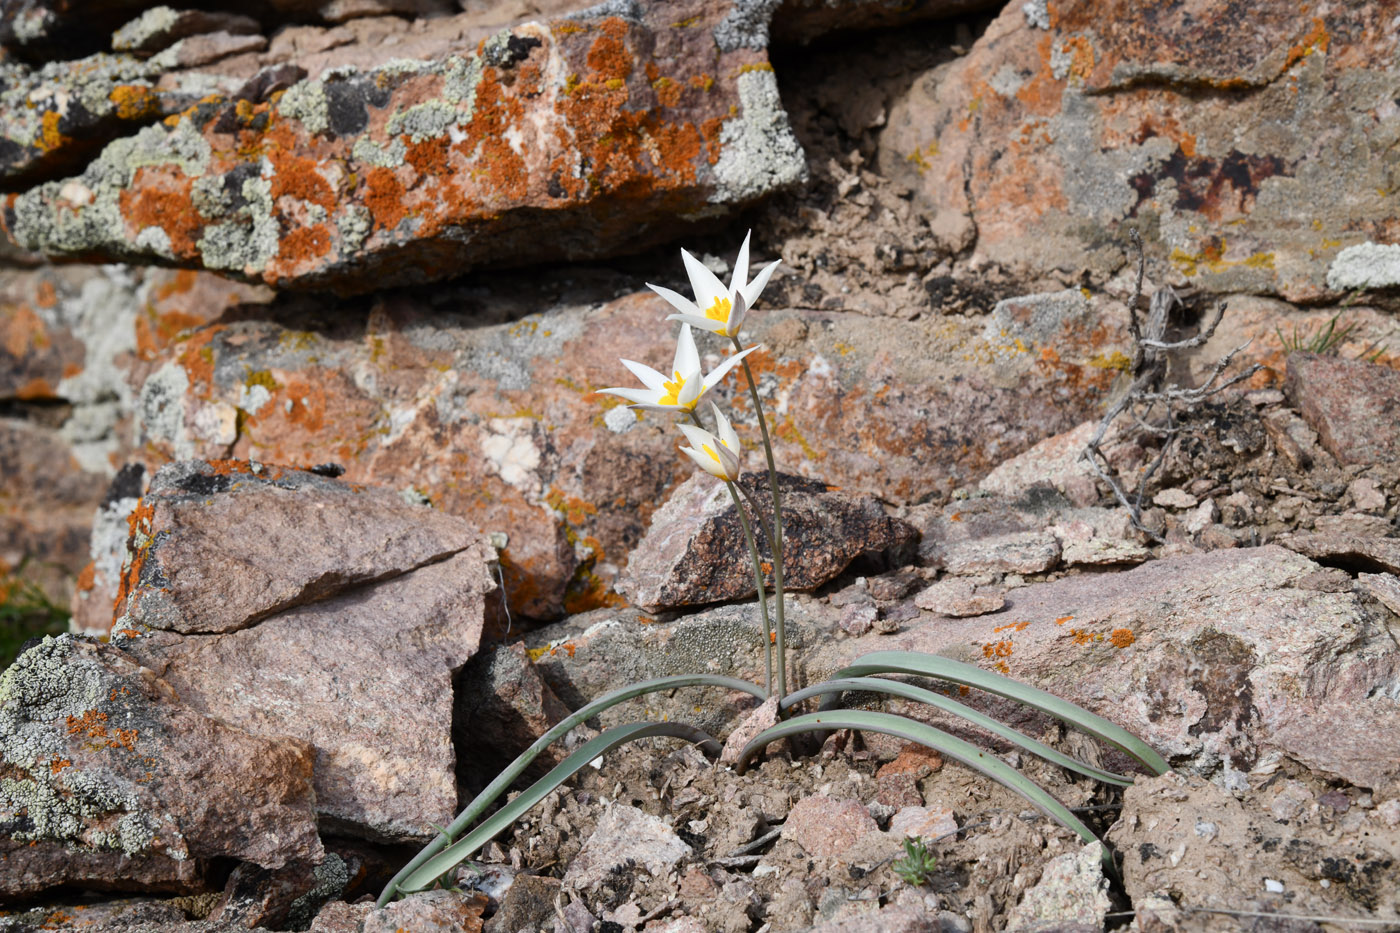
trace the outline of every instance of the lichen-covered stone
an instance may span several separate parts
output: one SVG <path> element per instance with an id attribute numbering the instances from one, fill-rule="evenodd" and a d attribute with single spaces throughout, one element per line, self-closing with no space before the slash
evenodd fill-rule
<path id="1" fill-rule="evenodd" d="M 123 856 L 174 861 L 235 857 L 271 867 L 321 858 L 311 781 L 313 755 L 307 743 L 283 737 L 260 738 L 185 706 L 170 685 L 118 648 L 63 635 L 30 648 L 0 678 L 0 823 L 10 841 L 56 843 L 74 849 L 73 867 L 37 879 L 25 872 L 21 859 L 0 860 L 0 890 L 11 895 L 77 881 L 121 886 Z M 192 874 L 172 866 L 168 871 L 139 867 L 130 882 L 139 887 L 146 872 L 157 886 L 189 884 Z"/>
<path id="2" fill-rule="evenodd" d="M 716 52 L 710 29 L 730 10 L 721 0 L 699 0 L 685 7 L 645 6 L 635 18 L 601 15 L 522 25 L 482 41 L 473 55 L 390 61 L 370 70 L 343 67 L 307 79 L 261 101 L 212 98 L 168 121 L 112 143 L 75 178 L 43 184 L 13 198 L 4 210 L 5 226 L 17 242 L 48 253 L 160 261 L 217 270 L 286 287 L 331 287 L 347 292 L 445 278 L 484 265 L 608 255 L 650 243 L 678 215 L 710 216 L 803 180 L 806 164 L 781 107 L 774 75 L 761 47 Z"/>
<path id="3" fill-rule="evenodd" d="M 1373 115 L 1391 112 L 1400 84 L 1392 10 L 1372 4 L 1344 4 L 1321 9 L 1278 0 L 1252 5 L 1246 31 L 1228 7 L 1205 0 L 1130 3 L 1075 0 L 1050 4 L 1009 3 L 966 56 L 918 81 L 892 106 L 878 155 L 882 171 L 911 185 L 932 226 L 953 245 L 975 235 L 969 278 L 992 265 L 1028 282 L 1053 271 L 1105 280 L 1126 260 L 1128 226 L 1141 230 L 1159 274 L 1219 293 L 1250 292 L 1303 301 L 1373 280 L 1342 252 L 1367 243 L 1389 243 L 1400 220 L 1388 175 L 1396 123 Z M 1374 269 L 1375 248 L 1361 265 Z"/>

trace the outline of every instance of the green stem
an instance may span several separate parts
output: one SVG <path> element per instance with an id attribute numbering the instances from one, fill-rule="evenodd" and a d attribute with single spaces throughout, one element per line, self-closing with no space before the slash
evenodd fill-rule
<path id="1" fill-rule="evenodd" d="M 751 526 L 745 514 L 744 506 L 739 497 L 733 482 L 725 480 L 726 485 L 736 508 L 749 550 L 753 567 L 755 585 L 762 618 L 765 665 L 765 690 L 771 697 L 773 684 L 773 646 L 772 630 L 768 612 L 760 555 L 757 548 Z"/>
<path id="2" fill-rule="evenodd" d="M 726 486 L 734 503 L 749 550 L 753 567 L 756 591 L 760 609 L 763 629 L 763 642 L 765 661 L 765 676 L 764 689 L 768 696 L 772 696 L 773 678 L 773 644 L 772 629 L 768 611 L 761 558 L 754 537 L 735 483 L 725 479 Z M 694 410 L 688 410 L 687 414 L 691 422 L 698 428 L 705 430 Z M 755 511 L 762 520 L 762 516 L 755 506 Z M 770 533 L 769 538 L 771 547 L 772 538 Z"/>
<path id="3" fill-rule="evenodd" d="M 776 552 L 776 545 L 772 530 L 754 494 L 743 485 L 736 480 L 735 485 L 748 501 L 758 520 L 771 552 Z"/>
<path id="4" fill-rule="evenodd" d="M 786 696 L 785 629 L 783 535 L 781 501 L 773 451 L 764 413 L 753 375 L 747 357 L 742 362 L 752 401 L 759 422 L 768 468 L 770 488 L 773 500 L 773 541 L 775 610 L 776 620 L 777 688 L 780 701 Z M 737 352 L 742 352 L 742 346 L 736 335 L 731 339 Z"/>

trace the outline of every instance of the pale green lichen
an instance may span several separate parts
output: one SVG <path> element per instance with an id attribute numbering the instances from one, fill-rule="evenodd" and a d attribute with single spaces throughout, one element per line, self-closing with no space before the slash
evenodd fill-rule
<path id="1" fill-rule="evenodd" d="M 1328 288 L 1341 291 L 1375 288 L 1388 288 L 1400 286 L 1400 244 L 1378 244 L 1370 241 L 1342 249 L 1331 264 L 1327 273 Z"/>
<path id="2" fill-rule="evenodd" d="M 473 111 L 477 91 L 482 75 L 482 63 L 477 57 L 464 58 L 459 56 L 451 56 L 442 65 L 443 83 L 442 97 L 451 104 L 464 104 L 468 115 Z"/>
<path id="3" fill-rule="evenodd" d="M 287 118 L 298 120 L 309 133 L 314 134 L 325 133 L 329 128 L 329 108 L 322 80 L 300 81 L 286 90 L 278 102 L 277 107 L 279 114 Z"/>
<path id="4" fill-rule="evenodd" d="M 385 147 L 365 135 L 356 141 L 352 150 L 352 157 L 357 161 L 371 166 L 383 168 L 395 168 L 403 164 L 407 151 L 406 144 L 400 139 L 393 139 Z"/>
<path id="5" fill-rule="evenodd" d="M 114 32 L 112 36 L 112 48 L 119 51 L 124 51 L 138 48 L 157 35 L 167 32 L 173 28 L 178 20 L 179 15 L 174 9 L 163 5 L 149 8 L 138 18 L 127 23 Z"/>
<path id="6" fill-rule="evenodd" d="M 386 129 L 390 136 L 408 135 L 413 143 L 417 144 L 444 135 L 448 130 L 462 122 L 462 116 L 456 107 L 439 100 L 431 100 L 394 113 L 389 120 Z"/>
<path id="7" fill-rule="evenodd" d="M 807 177 L 805 155 L 791 128 L 780 99 L 775 74 L 770 70 L 754 70 L 739 75 L 737 83 L 742 113 L 723 124 L 720 135 L 721 149 L 720 156 L 714 167 L 715 190 L 709 199 L 711 203 L 734 203 L 748 201 L 777 189 L 805 181 Z"/>
<path id="8" fill-rule="evenodd" d="M 261 272 L 279 251 L 279 227 L 273 212 L 270 177 L 273 169 L 265 159 L 262 168 L 263 176 L 244 180 L 240 191 L 246 203 L 236 213 L 235 219 L 226 223 L 207 226 L 198 244 L 205 266 L 210 269 L 230 270 L 252 275 Z"/>
<path id="9" fill-rule="evenodd" d="M 359 250 L 373 228 L 373 215 L 365 206 L 353 203 L 343 211 L 337 220 L 337 228 L 340 235 L 342 255 Z"/>

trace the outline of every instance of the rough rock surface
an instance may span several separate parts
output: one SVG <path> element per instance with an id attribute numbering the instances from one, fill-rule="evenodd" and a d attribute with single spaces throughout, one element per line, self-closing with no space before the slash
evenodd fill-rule
<path id="1" fill-rule="evenodd" d="M 1394 882 L 1400 859 L 1394 836 L 1381 831 L 1385 820 L 1377 811 L 1352 806 L 1346 792 L 1330 800 L 1280 773 L 1272 783 L 1276 788 L 1270 808 L 1242 802 L 1213 783 L 1171 771 L 1161 777 L 1139 780 L 1125 792 L 1123 815 L 1108 835 L 1108 840 L 1124 857 L 1121 876 L 1133 902 L 1142 903 L 1151 895 L 1172 892 L 1177 902 L 1197 907 L 1260 911 L 1301 915 L 1314 913 L 1394 922 L 1400 918 L 1400 902 Z M 1239 858 L 1240 846 L 1249 846 L 1250 858 Z"/>
<path id="2" fill-rule="evenodd" d="M 455 811 L 454 752 L 449 732 L 420 729 L 424 717 L 449 724 L 452 713 L 451 676 L 476 652 L 483 622 L 484 600 L 495 584 L 485 565 L 494 555 L 485 538 L 460 521 L 381 490 L 358 488 L 302 471 L 230 461 L 175 463 L 158 474 L 133 517 L 124 614 L 116 624 L 113 639 L 172 685 L 186 704 L 258 735 L 294 735 L 314 745 L 316 806 L 323 825 L 374 838 L 418 838 L 432 834 L 431 824 L 449 822 Z M 181 578 L 235 565 L 249 576 L 244 592 L 259 597 L 250 601 L 229 600 L 241 613 L 181 601 Z M 265 527 L 249 539 L 237 530 L 257 528 L 270 500 L 286 513 L 301 516 L 298 526 Z"/>
<path id="3" fill-rule="evenodd" d="M 651 528 L 632 552 L 627 570 L 617 583 L 617 590 L 642 609 L 659 611 L 755 596 L 753 570 L 736 509 L 724 484 L 700 472 L 680 487 L 653 516 Z M 814 589 L 836 576 L 858 557 L 885 558 L 898 566 L 904 553 L 912 550 L 915 534 L 910 526 L 888 516 L 874 497 L 857 497 L 785 474 L 779 475 L 783 514 L 785 587 L 794 590 Z M 763 507 L 769 489 L 765 475 L 750 471 L 738 480 Z M 762 556 L 771 561 L 771 551 L 762 541 L 762 531 L 746 502 L 745 508 Z"/>
<path id="4" fill-rule="evenodd" d="M 998 266 L 1024 278 L 1053 271 L 1107 276 L 1122 263 L 1126 226 L 1140 227 L 1156 261 L 1186 280 L 1216 292 L 1246 291 L 1297 300 L 1327 295 L 1329 266 L 1344 248 L 1392 240 L 1399 218 L 1384 177 L 1394 126 L 1371 118 L 1375 107 L 1388 108 L 1400 83 L 1389 13 L 1374 4 L 1306 9 L 1280 0 L 1251 6 L 1251 29 L 1241 32 L 1234 16 L 1213 2 L 1075 3 L 1007 4 L 967 56 L 911 85 L 909 93 L 892 105 L 880 143 L 880 168 L 911 186 L 950 252 L 973 247 L 969 274 Z"/>
<path id="5" fill-rule="evenodd" d="M 1124 572 L 1070 576 L 1009 591 L 1007 608 L 993 618 L 945 619 L 890 635 L 840 636 L 839 610 L 818 597 L 791 596 L 788 640 L 797 646 L 789 665 L 801 682 L 816 682 L 861 654 L 878 650 L 913 650 L 940 654 L 1006 673 L 1111 718 L 1180 765 L 1237 782 L 1271 752 L 1282 752 L 1312 768 L 1365 787 L 1385 788 L 1400 780 L 1400 759 L 1375 755 L 1375 748 L 1400 744 L 1392 685 L 1400 671 L 1400 654 L 1371 602 L 1310 560 L 1276 546 L 1167 557 Z M 698 669 L 756 679 L 762 670 L 759 622 L 751 606 L 715 608 L 668 623 L 639 620 L 637 612 L 598 612 L 572 620 L 538 637 L 541 673 L 562 697 L 595 696 L 616 682 Z M 711 718 L 738 712 L 714 695 L 679 691 L 673 713 L 713 729 Z M 1024 713 L 992 701 L 991 709 L 1016 718 Z"/>
<path id="6" fill-rule="evenodd" d="M 597 827 L 570 866 L 564 877 L 564 884 L 583 889 L 595 887 L 604 882 L 613 872 L 635 866 L 655 875 L 661 875 L 683 858 L 691 854 L 691 849 L 665 822 L 632 806 L 617 804 L 608 809 L 598 821 Z"/>
<path id="7" fill-rule="evenodd" d="M 313 863 L 322 857 L 312 786 L 313 751 L 307 743 L 284 736 L 261 737 L 190 708 L 171 685 L 118 648 L 62 636 L 34 646 L 0 677 L 0 763 L 7 774 L 0 795 L 0 819 L 11 842 L 59 843 L 74 850 L 62 863 L 14 856 L 0 861 L 0 890 L 12 896 L 71 882 L 113 888 L 150 883 L 156 888 L 183 887 L 201 874 L 199 860 L 232 856 L 275 869 L 291 862 Z M 57 870 L 39 875 L 41 865 Z"/>
<path id="8" fill-rule="evenodd" d="M 789 813 L 783 828 L 783 837 L 794 841 L 806 852 L 815 856 L 834 856 L 844 854 L 865 835 L 879 832 L 879 828 L 865 806 L 855 799 L 836 800 L 824 795 L 814 795 L 797 802 Z"/>
<path id="9" fill-rule="evenodd" d="M 674 450 L 677 435 L 665 417 L 635 417 L 595 390 L 629 380 L 618 356 L 664 367 L 672 356 L 672 330 L 655 295 L 634 295 L 636 280 L 595 273 L 577 282 L 560 273 L 543 274 L 535 285 L 490 278 L 475 286 L 442 287 L 429 295 L 398 292 L 380 302 L 287 299 L 268 305 L 262 291 L 187 272 L 147 274 L 112 297 L 107 278 L 55 285 L 66 318 L 96 312 L 81 296 L 103 294 L 135 322 L 126 333 L 138 359 L 112 377 L 135 422 L 92 449 L 94 457 L 138 458 L 152 470 L 170 459 L 241 457 L 306 467 L 332 460 L 346 467 L 345 480 L 420 491 L 440 509 L 510 537 L 501 559 L 511 613 L 540 620 L 616 602 L 611 586 L 658 504 L 693 471 Z M 987 367 L 985 329 L 977 322 L 877 320 L 832 312 L 756 311 L 747 319 L 748 340 L 765 346 L 753 360 L 781 468 L 899 504 L 939 498 L 976 480 L 1002 457 L 1087 418 L 1110 380 L 1091 364 L 1094 332 L 1119 332 L 1111 312 L 1103 310 L 1065 324 L 1043 348 L 1056 352 L 1056 366 L 1027 352 Z M 732 378 L 714 392 L 747 443 L 759 435 L 751 406 Z M 95 326 L 79 336 L 96 356 Z"/>
<path id="10" fill-rule="evenodd" d="M 130 518 L 129 558 L 117 625 L 143 630 L 161 630 L 183 634 L 232 632 L 253 626 L 278 613 L 382 580 L 389 580 L 473 550 L 480 557 L 481 534 L 459 519 L 409 502 L 390 490 L 352 486 L 316 473 L 242 461 L 186 461 L 161 469 Z"/>
<path id="11" fill-rule="evenodd" d="M 1288 356 L 1286 390 L 1302 416 L 1318 434 L 1323 446 L 1342 464 L 1393 463 L 1400 459 L 1400 372 L 1374 363 L 1299 352 Z"/>
<path id="12" fill-rule="evenodd" d="M 1112 905 L 1107 892 L 1108 880 L 1104 875 L 1102 859 L 1104 848 L 1101 842 L 1086 844 L 1080 852 L 1061 855 L 1050 861 L 1036 885 L 1029 890 L 1011 913 L 1007 925 L 1007 930 L 1032 930 L 1071 927 L 1076 924 L 1091 929 L 1102 929 L 1106 914 Z"/>
<path id="13" fill-rule="evenodd" d="M 638 6 L 630 16 L 594 15 L 523 25 L 483 41 L 472 55 L 425 60 L 396 59 L 375 69 L 308 78 L 265 100 L 208 98 L 175 119 L 113 142 L 78 177 L 38 185 L 4 207 L 5 227 L 21 246 L 47 253 L 178 264 L 226 272 L 286 287 L 367 291 L 392 283 L 432 281 L 496 263 L 597 257 L 647 244 L 677 215 L 745 204 L 804 178 L 805 161 L 782 110 L 772 69 L 761 46 L 724 38 L 729 3 L 694 0 L 683 5 Z"/>

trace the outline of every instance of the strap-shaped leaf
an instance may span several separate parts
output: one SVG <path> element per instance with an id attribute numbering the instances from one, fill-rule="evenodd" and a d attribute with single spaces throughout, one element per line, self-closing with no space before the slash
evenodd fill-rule
<path id="1" fill-rule="evenodd" d="M 651 693 L 691 686 L 710 686 L 749 693 L 761 701 L 766 698 L 765 690 L 750 682 L 722 676 L 698 674 L 669 676 L 641 682 L 611 692 L 585 705 L 562 720 L 538 739 L 505 769 L 462 810 L 452 823 L 396 874 L 378 898 L 377 906 L 383 907 L 395 896 L 403 879 L 452 842 L 455 837 L 467 829 L 500 796 L 507 790 L 532 761 L 548 747 L 575 727 L 602 712 L 627 700 Z"/>
<path id="2" fill-rule="evenodd" d="M 1167 762 L 1150 746 L 1124 729 L 1076 705 L 1047 692 L 975 666 L 939 656 L 915 652 L 881 651 L 864 655 L 834 674 L 833 678 L 863 677 L 875 674 L 904 674 L 933 677 L 972 687 L 1013 700 L 1053 716 L 1134 758 L 1156 776 L 1170 770 Z M 822 706 L 835 705 L 829 698 Z"/>
<path id="3" fill-rule="evenodd" d="M 887 713 L 855 710 L 838 710 L 798 716 L 763 731 L 743 748 L 737 770 L 742 774 L 751 759 L 772 741 L 802 732 L 853 729 L 885 733 L 927 746 L 995 780 L 1021 796 L 1054 820 L 1078 835 L 1086 842 L 1098 841 L 1094 833 L 1069 810 L 1033 781 L 1018 772 L 989 752 L 934 727 Z M 1111 855 L 1105 846 L 1103 859 L 1107 871 L 1115 872 Z"/>
<path id="4" fill-rule="evenodd" d="M 719 743 L 699 729 L 681 723 L 662 722 L 628 724 L 607 730 L 586 743 L 515 799 L 498 810 L 459 841 L 427 859 L 398 883 L 397 888 L 405 892 L 422 890 L 431 886 L 437 879 L 458 866 L 575 773 L 603 754 L 629 742 L 652 736 L 670 736 L 701 744 L 706 751 L 716 754 L 720 751 Z"/>
<path id="5" fill-rule="evenodd" d="M 995 734 L 1029 752 L 1059 766 L 1103 782 L 1125 787 L 1134 783 L 1132 778 L 1088 765 L 1058 751 L 992 718 L 950 698 L 912 684 L 873 678 L 849 678 L 822 682 L 790 695 L 780 704 L 785 709 L 812 696 L 841 693 L 845 691 L 868 691 L 888 694 L 929 704 Z"/>

